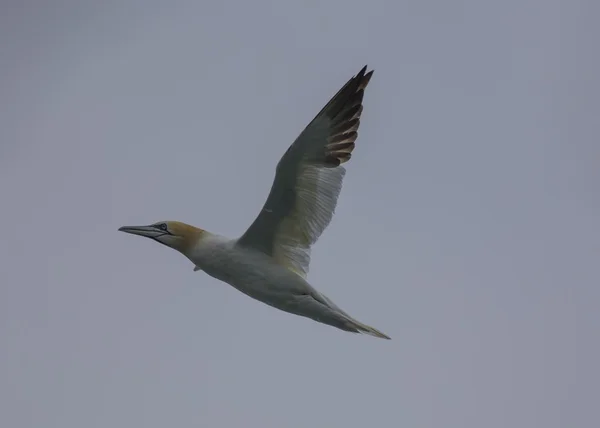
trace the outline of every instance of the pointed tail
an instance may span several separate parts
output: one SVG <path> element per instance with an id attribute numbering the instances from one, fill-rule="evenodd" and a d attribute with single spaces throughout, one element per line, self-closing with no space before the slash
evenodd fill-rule
<path id="1" fill-rule="evenodd" d="M 350 327 L 349 331 L 353 331 L 357 333 L 365 334 L 384 339 L 391 340 L 391 338 L 385 334 L 375 328 L 362 323 L 354 319 L 347 315 L 345 315 L 344 318 L 346 322 L 347 327 Z"/>
<path id="2" fill-rule="evenodd" d="M 349 332 L 365 334 L 384 339 L 391 340 L 391 338 L 377 329 L 362 323 L 353 318 L 339 307 L 332 302 L 329 298 L 313 289 L 313 294 L 309 296 L 304 296 L 299 299 L 300 305 L 296 306 L 295 311 L 289 311 L 312 319 L 318 322 L 324 323 Z"/>

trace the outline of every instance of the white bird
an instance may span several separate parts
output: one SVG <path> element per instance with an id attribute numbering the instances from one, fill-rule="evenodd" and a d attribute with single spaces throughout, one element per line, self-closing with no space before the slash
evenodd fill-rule
<path id="1" fill-rule="evenodd" d="M 279 161 L 270 193 L 259 215 L 240 238 L 231 239 L 176 221 L 163 221 L 146 226 L 123 226 L 120 231 L 150 238 L 180 252 L 195 265 L 194 271 L 199 270 L 234 287 L 249 296 L 273 307 L 351 332 L 368 334 L 380 338 L 391 339 L 387 335 L 354 319 L 307 282 L 311 248 L 331 221 L 341 189 L 345 171 L 342 164 L 348 161 L 354 148 L 361 115 L 364 92 L 374 71 L 366 72 L 366 65 L 340 89 L 301 133 Z"/>

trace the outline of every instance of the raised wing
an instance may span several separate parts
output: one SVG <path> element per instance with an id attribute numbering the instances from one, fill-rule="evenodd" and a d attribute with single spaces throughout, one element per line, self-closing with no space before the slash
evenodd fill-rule
<path id="1" fill-rule="evenodd" d="M 361 116 L 364 91 L 371 78 L 373 71 L 366 73 L 367 65 L 341 88 L 302 132 L 282 157 L 277 165 L 276 174 L 270 193 L 259 215 L 245 233 L 239 238 L 237 245 L 253 248 L 273 257 L 276 261 L 304 277 L 308 274 L 310 259 L 310 246 L 315 243 L 332 219 L 335 209 L 345 173 L 345 168 L 341 165 L 349 160 L 354 149 Z"/>

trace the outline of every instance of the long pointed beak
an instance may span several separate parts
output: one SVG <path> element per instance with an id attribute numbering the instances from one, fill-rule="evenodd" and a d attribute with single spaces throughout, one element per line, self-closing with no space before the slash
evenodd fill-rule
<path id="1" fill-rule="evenodd" d="M 155 238 L 165 234 L 165 232 L 156 228 L 152 226 L 124 226 L 117 229 L 120 231 L 131 234 L 138 235 L 150 238 Z"/>

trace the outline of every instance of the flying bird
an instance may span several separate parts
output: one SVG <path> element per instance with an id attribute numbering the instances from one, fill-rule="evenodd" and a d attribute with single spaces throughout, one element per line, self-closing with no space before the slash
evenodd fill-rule
<path id="1" fill-rule="evenodd" d="M 194 271 L 202 270 L 207 274 L 230 285 L 249 296 L 275 308 L 329 325 L 348 332 L 368 334 L 379 338 L 390 339 L 386 334 L 353 318 L 307 281 L 311 249 L 333 217 L 346 171 L 343 164 L 350 160 L 356 141 L 363 105 L 364 92 L 373 74 L 366 65 L 340 89 L 300 134 L 278 162 L 275 177 L 268 197 L 256 219 L 240 238 L 232 239 L 177 221 L 161 221 L 147 226 L 122 226 L 120 231 L 150 238 L 180 252 L 195 265 Z"/>

